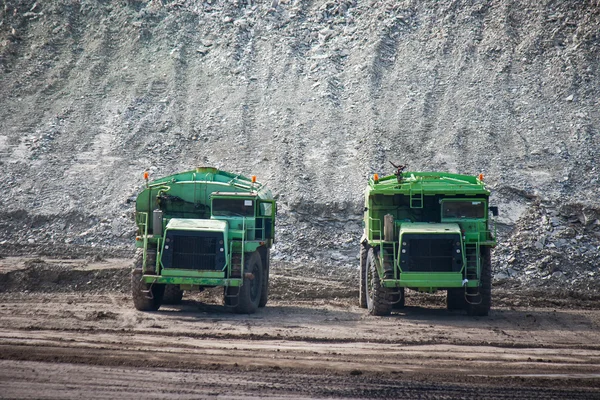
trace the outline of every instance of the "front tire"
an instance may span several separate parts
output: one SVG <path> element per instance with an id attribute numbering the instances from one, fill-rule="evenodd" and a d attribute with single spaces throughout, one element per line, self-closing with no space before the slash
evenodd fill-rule
<path id="1" fill-rule="evenodd" d="M 359 284 L 359 307 L 367 309 L 366 277 L 367 275 L 367 261 L 369 246 L 361 244 L 360 249 Z"/>
<path id="2" fill-rule="evenodd" d="M 261 296 L 260 301 L 257 307 L 265 307 L 268 301 L 269 283 L 270 256 L 270 250 L 267 249 L 266 254 L 266 258 L 264 261 L 265 267 L 263 270 L 263 280 Z"/>
<path id="3" fill-rule="evenodd" d="M 468 301 L 466 307 L 468 315 L 473 316 L 487 316 L 491 307 L 491 254 L 490 247 L 485 246 L 481 248 L 481 273 L 478 291 L 480 293 L 476 296 L 468 296 Z"/>
<path id="4" fill-rule="evenodd" d="M 157 284 L 151 284 L 145 283 L 142 279 L 144 274 L 143 269 L 143 250 L 139 249 L 136 253 L 134 261 L 134 267 L 131 274 L 131 280 L 132 296 L 135 308 L 140 311 L 157 311 L 160 307 L 164 295 L 165 285 Z M 156 264 L 156 251 L 148 249 L 147 254 L 146 267 L 147 273 L 151 273 L 151 268 Z"/>
<path id="5" fill-rule="evenodd" d="M 263 283 L 263 270 L 262 261 L 259 252 L 254 252 L 247 258 L 245 263 L 243 285 L 237 289 L 239 290 L 239 295 L 237 304 L 234 308 L 234 312 L 240 314 L 250 314 L 255 313 L 259 305 L 261 298 Z"/>
<path id="6" fill-rule="evenodd" d="M 367 274 L 365 282 L 367 305 L 369 314 L 376 316 L 386 316 L 390 314 L 392 309 L 392 296 L 393 294 L 391 290 L 382 286 L 378 272 L 379 258 L 373 248 L 370 248 L 368 252 L 367 263 Z"/>

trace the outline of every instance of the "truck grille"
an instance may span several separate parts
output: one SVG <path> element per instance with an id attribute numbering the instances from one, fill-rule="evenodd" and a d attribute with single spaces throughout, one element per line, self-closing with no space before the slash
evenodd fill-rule
<path id="1" fill-rule="evenodd" d="M 163 265 L 166 268 L 201 270 L 219 270 L 223 269 L 225 262 L 223 239 L 223 235 L 218 233 L 208 232 L 188 232 L 168 231 L 165 243 L 165 248 L 162 259 Z"/>
<path id="2" fill-rule="evenodd" d="M 458 235 L 425 235 L 411 234 L 409 235 L 403 235 L 401 244 L 404 243 L 407 245 L 400 247 L 407 251 L 401 254 L 401 267 L 403 272 L 459 272 L 462 268 L 462 256 L 460 243 L 460 239 Z"/>

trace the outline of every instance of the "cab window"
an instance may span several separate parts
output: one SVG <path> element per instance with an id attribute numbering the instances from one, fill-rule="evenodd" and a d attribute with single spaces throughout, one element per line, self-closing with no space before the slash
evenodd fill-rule
<path id="1" fill-rule="evenodd" d="M 230 216 L 249 217 L 254 216 L 254 200 L 250 199 L 242 199 L 220 198 L 215 198 L 212 202 L 212 212 L 213 216 Z"/>
<path id="2" fill-rule="evenodd" d="M 461 219 L 465 218 L 470 219 L 477 219 L 485 217 L 485 203 L 481 201 L 454 201 L 450 202 L 444 202 L 442 212 L 442 218 L 447 219 Z"/>
<path id="3" fill-rule="evenodd" d="M 268 217 L 272 216 L 273 211 L 273 207 L 271 203 L 260 203 L 259 206 L 260 216 Z"/>

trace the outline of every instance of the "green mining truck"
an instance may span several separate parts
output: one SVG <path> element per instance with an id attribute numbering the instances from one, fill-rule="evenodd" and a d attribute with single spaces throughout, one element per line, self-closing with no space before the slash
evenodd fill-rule
<path id="1" fill-rule="evenodd" d="M 268 292 L 270 249 L 274 241 L 276 205 L 270 192 L 266 187 L 252 179 L 211 168 L 197 168 L 190 171 L 179 173 L 148 182 L 146 173 L 146 187 L 136 199 L 137 251 L 131 278 L 133 300 L 136 308 L 143 311 L 155 311 L 163 304 L 176 304 L 182 301 L 183 290 L 202 290 L 207 287 L 224 286 L 224 303 L 238 313 L 252 313 L 267 304 Z"/>
<path id="2" fill-rule="evenodd" d="M 360 279 L 359 302 L 361 307 L 368 309 L 371 315 L 389 315 L 393 309 L 404 307 L 404 296 L 405 288 L 432 293 L 438 290 L 447 290 L 447 309 L 465 309 L 469 315 L 487 316 L 491 305 L 491 264 L 490 251 L 496 244 L 495 220 L 489 218 L 488 212 L 497 217 L 497 208 L 488 206 L 490 192 L 485 187 L 482 174 L 478 177 L 440 172 L 404 172 L 405 166 L 393 166 L 397 168 L 396 174 L 380 178 L 376 174 L 370 179 L 365 193 L 364 232 L 360 247 Z"/>

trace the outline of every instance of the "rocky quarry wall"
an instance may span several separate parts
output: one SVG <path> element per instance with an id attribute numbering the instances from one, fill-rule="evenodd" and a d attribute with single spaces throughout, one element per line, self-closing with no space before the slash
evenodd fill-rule
<path id="1" fill-rule="evenodd" d="M 596 0 L 535 1 L 431 1 L 168 0 L 6 0 L 0 1 L 0 184 L 3 201 L 0 213 L 0 254 L 33 253 L 73 255 L 84 253 L 131 254 L 133 236 L 132 201 L 142 186 L 142 171 L 149 170 L 152 178 L 204 165 L 255 176 L 269 185 L 279 200 L 278 241 L 273 256 L 282 262 L 319 265 L 332 271 L 356 268 L 364 186 L 369 175 L 391 173 L 390 161 L 408 164 L 410 170 L 441 170 L 471 174 L 484 173 L 500 213 L 501 244 L 494 253 L 495 284 L 504 284 L 595 288 L 600 280 L 600 200 L 598 154 L 600 146 L 600 6 Z"/>

